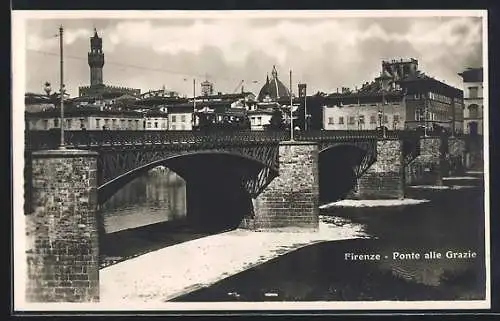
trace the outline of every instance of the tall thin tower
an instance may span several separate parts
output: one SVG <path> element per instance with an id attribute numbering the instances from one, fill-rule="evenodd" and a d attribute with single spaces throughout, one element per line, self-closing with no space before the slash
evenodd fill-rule
<path id="1" fill-rule="evenodd" d="M 95 28 L 94 29 L 94 36 L 90 38 L 90 43 L 91 47 L 88 53 L 88 63 L 90 67 L 90 86 L 100 85 L 104 84 L 103 83 L 103 73 L 102 71 L 104 63 L 104 54 L 102 50 L 102 38 L 99 37 Z"/>

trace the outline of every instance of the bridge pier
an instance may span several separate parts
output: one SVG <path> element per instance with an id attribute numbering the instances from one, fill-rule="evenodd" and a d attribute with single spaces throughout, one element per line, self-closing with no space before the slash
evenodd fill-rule
<path id="1" fill-rule="evenodd" d="M 474 136 L 470 135 L 466 138 L 465 145 L 465 169 L 483 169 L 484 163 L 482 136 Z"/>
<path id="2" fill-rule="evenodd" d="M 448 143 L 440 137 L 422 137 L 420 140 L 420 155 L 415 158 L 408 166 L 406 174 L 406 182 L 410 185 L 443 185 L 443 175 L 445 164 L 443 157 L 443 145 Z"/>
<path id="3" fill-rule="evenodd" d="M 463 138 L 455 137 L 450 137 L 448 140 L 448 149 L 450 158 L 449 159 L 449 170 L 447 174 L 456 175 L 463 174 L 465 171 L 465 158 L 466 150 L 465 141 Z"/>
<path id="4" fill-rule="evenodd" d="M 253 217 L 244 217 L 240 227 L 253 230 L 263 230 L 282 231 L 297 229 L 302 230 L 306 229 L 315 230 L 319 227 L 319 188 L 318 165 L 318 147 L 316 143 L 297 141 L 279 143 L 279 174 L 253 202 Z"/>
<path id="5" fill-rule="evenodd" d="M 27 249 L 27 284 L 26 299 L 30 302 L 95 302 L 99 300 L 99 263 L 98 238 L 96 218 L 97 202 L 97 153 L 89 151 L 69 150 L 50 150 L 34 152 L 32 156 L 33 213 L 25 217 L 32 231 L 28 238 L 30 242 Z"/>
<path id="6" fill-rule="evenodd" d="M 375 163 L 370 166 L 362 176 L 358 179 L 355 194 L 356 198 L 363 199 L 400 199 L 404 198 L 404 190 L 405 184 L 404 179 L 403 148 L 403 142 L 400 140 L 379 140 L 377 143 L 377 159 Z"/>

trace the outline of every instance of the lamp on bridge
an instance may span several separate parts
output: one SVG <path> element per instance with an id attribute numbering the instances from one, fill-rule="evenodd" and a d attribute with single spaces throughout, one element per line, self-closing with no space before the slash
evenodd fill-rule
<path id="1" fill-rule="evenodd" d="M 383 116 L 383 111 L 380 109 L 379 108 L 378 115 L 379 123 L 379 127 L 383 132 L 383 138 L 386 138 L 386 135 L 385 126 L 382 125 L 382 121 L 384 114 Z"/>
<path id="2" fill-rule="evenodd" d="M 422 126 L 422 122 L 424 123 L 423 125 L 424 133 L 424 137 L 427 137 L 427 113 L 425 109 L 421 109 L 419 110 L 420 114 L 419 120 L 421 128 Z"/>
<path id="3" fill-rule="evenodd" d="M 394 119 L 393 122 L 393 130 L 397 130 L 398 124 L 399 124 L 398 120 Z"/>
<path id="4" fill-rule="evenodd" d="M 63 26 L 61 25 L 59 29 L 59 33 L 60 53 L 60 104 L 61 122 L 60 126 L 61 130 L 60 144 L 59 148 L 61 149 L 65 149 L 64 130 L 64 101 L 65 87 L 63 79 L 64 79 L 63 74 Z"/>
<path id="5" fill-rule="evenodd" d="M 47 81 L 44 84 L 44 90 L 47 96 L 50 97 L 51 95 L 52 88 L 51 87 L 51 83 Z"/>

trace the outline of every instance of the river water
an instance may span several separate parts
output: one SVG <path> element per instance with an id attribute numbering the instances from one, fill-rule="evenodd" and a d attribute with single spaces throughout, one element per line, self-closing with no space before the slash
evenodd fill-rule
<path id="1" fill-rule="evenodd" d="M 375 208 L 334 208 L 323 210 L 321 214 L 336 217 L 338 222 L 352 222 L 362 225 L 371 238 L 321 243 L 306 247 L 221 281 L 211 286 L 174 299 L 174 301 L 306 301 L 385 300 L 459 300 L 484 299 L 485 293 L 484 236 L 484 212 L 482 178 L 478 179 L 447 181 L 446 185 L 467 187 L 458 189 L 408 189 L 407 196 L 413 198 L 430 200 L 430 202 L 405 207 Z M 106 233 L 101 251 L 105 265 L 170 245 L 207 235 L 193 230 L 186 223 L 186 198 L 184 181 L 172 172 L 150 173 L 131 182 L 106 203 L 101 209 Z M 345 260 L 346 253 L 363 254 L 380 254 L 383 259 L 374 261 Z M 446 258 L 447 251 L 476 253 L 476 258 L 458 259 Z M 395 252 L 406 254 L 420 253 L 421 259 L 392 259 Z M 441 253 L 441 258 L 423 259 L 428 252 Z"/>
<path id="2" fill-rule="evenodd" d="M 186 192 L 184 180 L 173 172 L 161 167 L 133 180 L 111 197 L 102 207 L 102 211 L 104 214 L 104 225 L 106 233 L 112 233 L 129 229 L 143 227 L 151 224 L 176 221 L 183 221 L 186 217 Z"/>

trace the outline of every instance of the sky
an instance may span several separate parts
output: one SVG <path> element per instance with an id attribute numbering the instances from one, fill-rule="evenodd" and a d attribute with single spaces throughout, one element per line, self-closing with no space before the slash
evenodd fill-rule
<path id="1" fill-rule="evenodd" d="M 482 22 L 480 17 L 340 17 L 314 16 L 294 17 L 267 16 L 249 18 L 229 13 L 224 16 L 182 17 L 166 14 L 159 18 L 122 19 L 82 18 L 73 19 L 52 17 L 48 19 L 29 19 L 26 23 L 26 91 L 42 93 L 45 80 L 51 82 L 54 88 L 59 87 L 59 41 L 56 35 L 60 25 L 64 25 L 64 73 L 66 86 L 71 96 L 78 96 L 78 87 L 90 84 L 90 74 L 87 56 L 94 27 L 103 39 L 105 58 L 103 73 L 104 84 L 137 88 L 143 92 L 162 88 L 177 91 L 182 95 L 193 96 L 193 78 L 197 81 L 196 92 L 200 91 L 199 83 L 206 79 L 213 82 L 215 91 L 230 93 L 241 90 L 240 84 L 243 79 L 245 89 L 257 94 L 276 64 L 279 79 L 289 86 L 289 70 L 292 70 L 293 92 L 297 92 L 297 82 L 307 82 L 308 95 L 320 91 L 331 93 L 342 87 L 354 88 L 374 79 L 380 73 L 382 60 L 416 58 L 419 62 L 419 69 L 427 74 L 461 89 L 461 78 L 456 74 L 468 67 L 482 67 Z"/>

